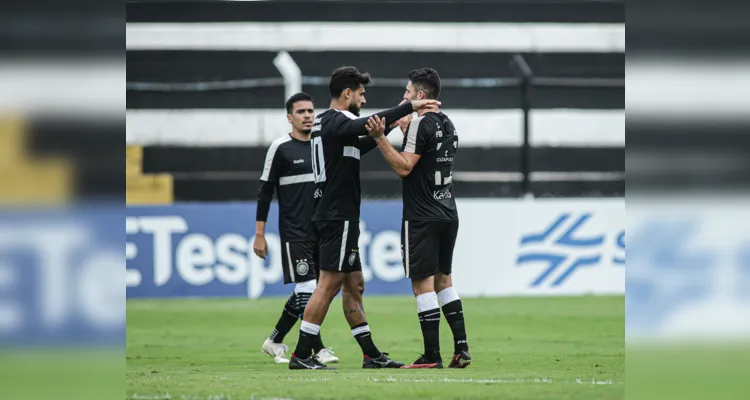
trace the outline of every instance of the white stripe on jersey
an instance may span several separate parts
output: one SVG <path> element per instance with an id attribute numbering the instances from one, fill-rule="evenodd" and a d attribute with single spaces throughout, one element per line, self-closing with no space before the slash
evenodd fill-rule
<path id="1" fill-rule="evenodd" d="M 281 177 L 279 180 L 279 185 L 287 185 L 301 183 L 310 182 L 314 182 L 314 176 L 311 172 L 310 174 L 306 174 L 296 175 Z"/>
<path id="2" fill-rule="evenodd" d="M 409 236 L 408 221 L 405 221 L 404 236 L 405 240 L 404 247 L 405 269 L 405 277 L 409 279 Z"/>
<path id="3" fill-rule="evenodd" d="M 274 157 L 276 153 L 279 146 L 283 143 L 290 141 L 291 139 L 290 135 L 287 134 L 273 141 L 267 152 L 264 166 L 262 175 L 260 179 L 263 181 L 268 181 L 272 166 Z"/>
<path id="4" fill-rule="evenodd" d="M 406 144 L 403 151 L 405 152 L 416 153 L 416 142 L 417 132 L 420 122 L 424 117 L 424 115 L 413 119 L 410 124 L 407 130 L 406 139 Z"/>
<path id="5" fill-rule="evenodd" d="M 343 262 L 345 257 L 346 246 L 347 242 L 349 225 L 349 221 L 344 221 L 344 227 L 340 251 L 340 258 L 338 271 L 342 271 Z"/>
<path id="6" fill-rule="evenodd" d="M 353 120 L 358 118 L 358 117 L 354 115 L 354 114 L 347 110 L 338 110 L 336 109 L 334 110 L 343 114 L 348 117 L 348 118 Z"/>
<path id="7" fill-rule="evenodd" d="M 345 157 L 349 157 L 354 158 L 358 160 L 360 159 L 360 149 L 357 148 L 352 146 L 344 146 L 343 149 L 343 154 Z"/>
<path id="8" fill-rule="evenodd" d="M 294 268 L 293 265 L 290 250 L 290 246 L 289 242 L 286 242 L 286 249 L 288 260 L 288 265 L 291 281 L 291 282 L 295 282 Z"/>

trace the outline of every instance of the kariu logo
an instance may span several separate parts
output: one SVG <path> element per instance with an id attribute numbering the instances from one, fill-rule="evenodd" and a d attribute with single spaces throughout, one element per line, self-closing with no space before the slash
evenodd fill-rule
<path id="1" fill-rule="evenodd" d="M 622 255 L 614 255 L 605 259 L 605 233 L 599 232 L 592 234 L 585 227 L 593 214 L 587 213 L 575 216 L 568 213 L 560 215 L 541 232 L 527 234 L 522 236 L 520 240 L 520 253 L 516 261 L 517 266 L 524 266 L 528 264 L 547 265 L 531 283 L 529 287 L 538 287 L 544 284 L 553 287 L 559 286 L 572 276 L 579 268 L 591 267 L 607 261 L 613 265 L 624 264 L 624 231 L 612 238 L 615 243 L 616 250 L 621 250 Z M 590 233 L 581 233 L 586 230 Z"/>

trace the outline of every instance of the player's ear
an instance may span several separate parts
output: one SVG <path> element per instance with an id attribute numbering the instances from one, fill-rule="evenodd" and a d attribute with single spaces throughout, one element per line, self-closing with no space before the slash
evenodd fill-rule
<path id="1" fill-rule="evenodd" d="M 349 100 L 351 98 L 352 94 L 352 90 L 348 88 L 346 88 L 343 93 L 344 98 L 345 100 Z"/>
<path id="2" fill-rule="evenodd" d="M 291 114 L 287 114 L 287 119 L 290 124 L 292 123 L 292 116 Z"/>

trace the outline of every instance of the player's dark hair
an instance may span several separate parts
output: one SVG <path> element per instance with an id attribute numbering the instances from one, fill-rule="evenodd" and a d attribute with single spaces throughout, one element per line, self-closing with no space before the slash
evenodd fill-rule
<path id="1" fill-rule="evenodd" d="M 303 92 L 300 92 L 293 95 L 286 101 L 285 106 L 288 114 L 291 114 L 293 112 L 294 104 L 300 101 L 309 101 L 314 102 L 311 96 Z"/>
<path id="2" fill-rule="evenodd" d="M 437 99 L 439 96 L 441 88 L 441 82 L 440 77 L 437 71 L 431 68 L 422 68 L 413 70 L 409 73 L 408 78 L 410 80 L 417 90 L 422 90 L 428 99 Z"/>
<path id="3" fill-rule="evenodd" d="M 333 71 L 329 84 L 329 91 L 332 98 L 339 98 L 344 90 L 349 89 L 353 91 L 359 88 L 360 85 L 368 85 L 370 82 L 370 77 L 369 73 L 360 73 L 354 66 L 344 66 Z"/>

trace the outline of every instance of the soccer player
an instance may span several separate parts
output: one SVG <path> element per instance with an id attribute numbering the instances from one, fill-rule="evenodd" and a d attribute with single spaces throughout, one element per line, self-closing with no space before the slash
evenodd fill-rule
<path id="1" fill-rule="evenodd" d="M 388 122 L 370 117 L 366 128 L 375 139 L 385 159 L 402 179 L 403 203 L 403 212 L 401 244 L 406 277 L 411 279 L 413 292 L 416 297 L 418 315 L 423 336 L 425 353 L 418 359 L 404 368 L 443 368 L 439 345 L 440 305 L 453 333 L 454 343 L 454 352 L 449 368 L 466 368 L 471 360 L 468 347 L 461 300 L 453 285 L 451 277 L 453 253 L 459 224 L 456 204 L 452 192 L 452 175 L 458 144 L 458 136 L 455 128 L 448 116 L 435 109 L 418 111 L 418 117 L 411 121 L 406 131 L 401 152 L 396 151 L 383 134 Z M 440 77 L 435 69 L 423 68 L 410 72 L 404 100 L 437 99 L 440 92 Z"/>
<path id="2" fill-rule="evenodd" d="M 316 184 L 314 213 L 312 218 L 318 242 L 320 275 L 318 285 L 309 302 L 304 314 L 298 342 L 289 364 L 289 369 L 331 369 L 312 355 L 312 349 L 331 302 L 337 293 L 343 288 L 342 299 L 345 317 L 351 328 L 352 334 L 362 349 L 363 355 L 363 368 L 398 368 L 404 364 L 391 360 L 386 353 L 382 353 L 374 344 L 362 305 L 364 286 L 358 247 L 361 196 L 359 175 L 360 171 L 360 156 L 376 147 L 375 140 L 369 136 L 366 128 L 367 118 L 357 118 L 361 108 L 365 103 L 365 87 L 370 81 L 369 74 L 359 72 L 355 67 L 341 67 L 334 71 L 328 84 L 331 97 L 330 109 L 318 115 L 315 119 L 312 130 L 312 140 L 313 172 Z M 418 100 L 411 102 L 404 102 L 400 105 L 376 114 L 391 124 L 419 109 L 439 104 L 436 100 Z"/>
<path id="3" fill-rule="evenodd" d="M 273 357 L 276 363 L 288 363 L 287 355 L 288 347 L 282 343 L 285 336 L 303 315 L 308 302 L 316 287 L 317 275 L 317 248 L 314 238 L 314 234 L 310 228 L 313 208 L 313 193 L 315 189 L 310 156 L 310 136 L 313 124 L 314 112 L 312 98 L 305 93 L 297 93 L 286 101 L 287 118 L 292 127 L 291 132 L 274 141 L 268 149 L 261 178 L 261 185 L 258 195 L 254 249 L 256 256 L 266 259 L 268 252 L 265 236 L 265 227 L 273 192 L 277 192 L 279 207 L 279 227 L 282 246 L 282 264 L 285 284 L 295 283 L 294 291 L 288 299 L 274 330 L 262 346 L 262 351 Z M 339 360 L 330 349 L 324 347 L 319 335 L 313 346 L 319 359 L 329 363 L 335 363 Z"/>

